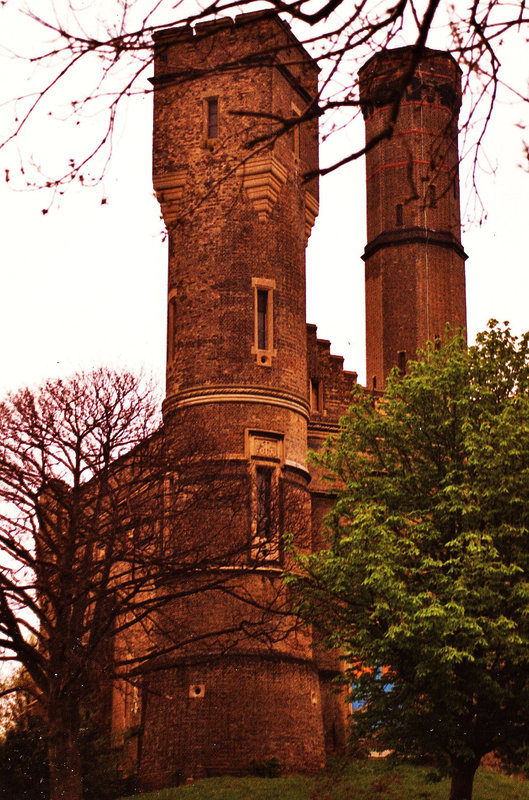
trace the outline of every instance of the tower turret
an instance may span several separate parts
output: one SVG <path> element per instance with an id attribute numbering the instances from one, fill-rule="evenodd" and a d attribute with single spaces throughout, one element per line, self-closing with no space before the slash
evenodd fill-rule
<path id="1" fill-rule="evenodd" d="M 208 501 L 180 518 L 177 525 L 165 524 L 164 542 L 189 542 L 189 550 L 200 554 L 189 577 L 179 577 L 183 596 L 165 609 L 163 622 L 187 643 L 179 649 L 177 666 L 160 663 L 157 672 L 144 679 L 144 730 L 140 771 L 144 786 L 163 786 L 175 770 L 184 776 L 249 771 L 252 762 L 264 763 L 276 755 L 286 770 L 315 770 L 324 763 L 324 739 L 319 685 L 310 636 L 293 623 L 282 581 L 284 562 L 281 534 L 288 530 L 301 548 L 311 546 L 309 475 L 306 465 L 307 423 L 309 415 L 305 315 L 305 245 L 318 209 L 318 185 L 303 183 L 303 174 L 317 168 L 317 123 L 308 121 L 275 139 L 267 135 L 278 126 L 277 120 L 302 115 L 317 97 L 317 67 L 286 26 L 275 14 L 260 13 L 157 32 L 155 43 L 153 176 L 169 238 L 167 381 L 163 429 L 177 452 L 192 453 L 192 483 Z M 202 583 L 207 582 L 207 591 L 194 591 Z M 175 456 L 175 471 L 183 469 Z"/>
<path id="2" fill-rule="evenodd" d="M 457 126 L 461 97 L 459 67 L 448 53 L 426 49 L 400 105 L 399 115 L 391 137 L 382 139 L 366 154 L 367 220 L 367 242 L 365 250 L 367 388 L 383 389 L 388 372 L 395 366 L 405 373 L 406 364 L 427 341 L 442 340 L 447 322 L 454 328 L 466 328 L 466 314 L 464 263 L 466 258 L 460 239 Z M 387 125 L 396 93 L 412 55 L 412 49 L 407 47 L 377 53 L 360 70 L 360 99 L 365 122 L 367 143 L 378 136 Z"/>
<path id="3" fill-rule="evenodd" d="M 269 405 L 306 419 L 307 411 L 305 324 L 305 245 L 319 205 L 317 181 L 307 186 L 301 181 L 304 172 L 318 168 L 317 124 L 303 124 L 270 144 L 265 138 L 277 124 L 272 118 L 300 115 L 313 103 L 317 90 L 317 68 L 279 17 L 258 13 L 199 25 L 165 30 L 156 35 L 155 67 L 154 182 L 169 235 L 169 279 L 166 420 L 183 407 L 214 406 L 232 412 L 234 403 L 248 411 L 248 404 Z M 304 452 L 297 447 L 289 456 L 298 463 L 304 463 Z"/>

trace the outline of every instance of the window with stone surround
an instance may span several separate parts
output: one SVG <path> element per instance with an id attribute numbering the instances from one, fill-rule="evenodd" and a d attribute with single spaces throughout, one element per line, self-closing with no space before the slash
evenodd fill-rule
<path id="1" fill-rule="evenodd" d="M 256 467 L 256 535 L 259 542 L 270 542 L 272 530 L 272 505 L 271 501 L 272 483 L 272 468 L 261 466 Z"/>
<path id="2" fill-rule="evenodd" d="M 280 468 L 283 458 L 283 436 L 277 433 L 258 431 L 246 431 L 247 454 L 250 460 L 250 471 L 252 487 L 251 558 L 254 562 L 278 563 L 280 559 L 279 510 L 279 490 Z"/>
<path id="3" fill-rule="evenodd" d="M 261 464 L 254 465 L 253 492 L 253 509 L 251 555 L 252 561 L 263 562 L 278 562 L 280 558 L 278 514 L 278 470 L 273 464 Z"/>
<path id="4" fill-rule="evenodd" d="M 263 366 L 271 366 L 272 358 L 277 354 L 273 346 L 273 305 L 275 281 L 262 278 L 253 278 L 252 283 L 254 295 L 254 340 L 251 353 L 255 355 L 257 363 Z"/>
<path id="5" fill-rule="evenodd" d="M 268 325 L 268 301 L 269 291 L 264 289 L 257 289 L 257 345 L 260 350 L 268 350 L 268 340 L 269 336 Z"/>

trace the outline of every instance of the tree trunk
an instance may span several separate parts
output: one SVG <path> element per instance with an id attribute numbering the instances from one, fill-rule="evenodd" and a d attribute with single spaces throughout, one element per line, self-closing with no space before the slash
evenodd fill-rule
<path id="1" fill-rule="evenodd" d="M 451 764 L 452 768 L 452 774 L 449 800 L 472 800 L 473 783 L 476 770 L 480 761 L 464 761 L 457 759 L 453 759 Z"/>
<path id="2" fill-rule="evenodd" d="M 50 782 L 50 800 L 82 800 L 82 781 L 81 760 L 79 742 L 79 729 L 77 708 L 56 708 L 50 709 L 49 732 L 49 745 L 48 749 Z"/>

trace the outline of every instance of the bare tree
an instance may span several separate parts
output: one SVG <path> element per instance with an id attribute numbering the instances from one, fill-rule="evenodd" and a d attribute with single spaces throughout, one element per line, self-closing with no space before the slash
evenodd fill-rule
<path id="1" fill-rule="evenodd" d="M 239 578 L 241 564 L 252 570 L 252 547 L 247 535 L 234 535 L 235 530 L 247 530 L 247 501 L 229 468 L 210 457 L 205 467 L 203 442 L 180 442 L 177 434 L 159 429 L 158 400 L 150 385 L 130 375 L 102 369 L 65 380 L 50 381 L 36 391 L 26 390 L 10 395 L 0 406 L 0 661 L 20 664 L 27 679 L 22 687 L 16 681 L 8 691 L 22 688 L 34 695 L 49 725 L 50 799 L 80 800 L 82 787 L 79 739 L 82 708 L 93 698 L 107 698 L 114 680 L 140 681 L 146 670 L 165 669 L 192 644 L 221 654 L 251 634 L 264 640 L 281 638 L 293 621 L 278 582 L 272 583 L 265 599 L 251 596 Z M 220 592 L 233 598 L 238 608 L 237 619 L 210 620 L 201 627 L 186 622 L 185 607 L 191 598 L 211 598 Z"/>
<path id="2" fill-rule="evenodd" d="M 322 0 L 317 5 L 307 0 L 269 0 L 264 4 L 255 0 L 213 0 L 205 5 L 180 1 L 176 4 L 162 0 L 114 0 L 110 3 L 79 6 L 66 0 L 46 8 L 29 0 L 24 16 L 31 36 L 46 35 L 39 51 L 25 56 L 35 70 L 29 93 L 21 92 L 11 99 L 17 112 L 0 148 L 17 139 L 39 114 L 71 119 L 70 149 L 47 177 L 36 174 L 22 153 L 24 178 L 31 183 L 58 187 L 70 181 L 98 182 L 111 156 L 119 108 L 132 96 L 148 93 L 152 58 L 152 35 L 161 28 L 180 23 L 192 26 L 203 20 L 264 8 L 283 16 L 323 71 L 318 96 L 296 116 L 270 119 L 268 138 L 287 135 L 293 127 L 315 117 L 322 119 L 325 138 L 359 113 L 357 68 L 371 55 L 394 45 L 411 44 L 414 50 L 399 85 L 383 136 L 391 136 L 402 98 L 409 87 L 425 46 L 450 49 L 462 69 L 464 86 L 468 99 L 461 128 L 468 132 L 475 126 L 464 150 L 473 155 L 475 171 L 482 154 L 484 134 L 499 93 L 510 80 L 504 66 L 509 62 L 509 49 L 525 46 L 529 13 L 523 0 L 512 4 L 490 0 L 462 5 L 442 4 L 440 0 L 401 0 L 383 5 L 373 0 L 364 0 L 351 7 L 342 0 Z M 93 135 L 76 149 L 74 132 L 81 123 L 97 112 L 101 120 Z M 321 175 L 361 156 L 374 142 L 355 144 L 347 154 L 322 168 Z M 277 56 L 275 52 L 256 54 L 255 63 L 265 67 Z M 523 87 L 510 85 L 513 97 L 526 102 L 529 98 Z M 245 64 L 225 63 L 225 70 L 250 66 L 245 58 Z M 181 74 L 181 81 L 194 80 L 196 73 Z M 13 14 L 13 4 L 7 4 L 0 13 Z M 249 136 L 250 150 L 260 144 Z M 12 50 L 13 44 L 3 41 Z"/>

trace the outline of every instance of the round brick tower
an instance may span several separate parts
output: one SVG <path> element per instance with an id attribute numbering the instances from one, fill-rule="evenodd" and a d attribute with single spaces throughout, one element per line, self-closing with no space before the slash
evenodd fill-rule
<path id="1" fill-rule="evenodd" d="M 448 53 L 426 49 L 401 102 L 398 117 L 391 137 L 382 138 L 366 154 L 367 220 L 367 243 L 365 250 L 367 388 L 383 389 L 388 372 L 396 365 L 404 374 L 408 359 L 415 358 L 417 349 L 429 341 L 442 340 L 447 322 L 454 328 L 466 328 L 466 310 L 464 263 L 466 258 L 460 239 L 457 126 L 461 97 L 459 67 Z M 365 122 L 367 144 L 382 133 L 390 118 L 393 102 L 412 55 L 412 47 L 377 52 L 360 70 L 360 100 Z"/>
<path id="2" fill-rule="evenodd" d="M 317 67 L 277 16 L 258 13 L 157 32 L 155 40 L 153 175 L 169 239 L 167 380 L 163 430 L 175 449 L 175 474 L 182 471 L 179 452 L 192 462 L 189 513 L 164 519 L 164 540 L 187 551 L 195 570 L 179 581 L 190 593 L 170 602 L 160 616 L 160 630 L 183 643 L 144 680 L 140 777 L 145 787 L 163 786 L 177 777 L 244 772 L 277 756 L 284 770 L 316 770 L 324 763 L 324 743 L 319 686 L 310 637 L 295 624 L 281 580 L 284 562 L 281 534 L 289 530 L 300 547 L 310 547 L 310 501 L 306 463 L 308 400 L 305 306 L 305 245 L 318 209 L 318 183 L 303 184 L 302 174 L 317 167 L 317 123 L 307 122 L 272 141 L 266 137 L 278 119 L 302 115 L 317 95 Z M 189 497 L 169 496 L 168 505 L 185 504 Z"/>

